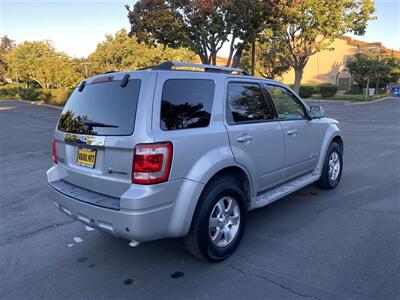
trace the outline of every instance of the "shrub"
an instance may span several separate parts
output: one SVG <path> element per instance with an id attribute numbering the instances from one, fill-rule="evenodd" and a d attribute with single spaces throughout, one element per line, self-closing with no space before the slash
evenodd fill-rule
<path id="1" fill-rule="evenodd" d="M 30 101 L 42 101 L 46 102 L 50 100 L 51 96 L 51 95 L 45 92 L 44 90 L 32 88 L 23 88 L 25 89 L 20 89 L 20 92 L 19 92 L 22 99 Z"/>
<path id="2" fill-rule="evenodd" d="M 337 91 L 337 87 L 335 85 L 331 84 L 324 84 L 320 86 L 320 91 L 321 95 L 323 98 L 327 98 L 331 97 L 335 95 Z"/>
<path id="3" fill-rule="evenodd" d="M 304 98 L 308 98 L 312 96 L 313 93 L 315 93 L 315 88 L 313 86 L 307 85 L 301 85 L 300 88 L 299 93 L 300 97 Z"/>
<path id="4" fill-rule="evenodd" d="M 47 89 L 33 88 L 18 88 L 18 86 L 14 84 L 8 84 L 4 86 L 0 86 L 0 99 L 4 100 L 8 100 L 21 99 L 31 101 L 41 101 L 46 103 L 60 106 L 64 105 L 72 92 L 72 90 Z"/>
<path id="5" fill-rule="evenodd" d="M 72 92 L 71 90 L 59 90 L 54 89 L 50 90 L 45 90 L 44 92 L 49 95 L 50 99 L 47 102 L 47 103 L 55 105 L 63 106 L 65 104 L 69 97 Z"/>
<path id="6" fill-rule="evenodd" d="M 47 89 L 41 89 L 29 88 L 27 89 L 20 89 L 20 95 L 22 99 L 30 101 L 42 101 L 48 104 L 63 106 L 69 97 L 72 91 L 70 90 Z"/>
<path id="7" fill-rule="evenodd" d="M 362 89 L 358 84 L 355 84 L 351 85 L 349 93 L 352 95 L 361 95 L 362 93 Z"/>
<path id="8" fill-rule="evenodd" d="M 13 85 L 5 85 L 0 87 L 0 99 L 9 100 L 15 99 L 18 98 L 18 87 Z"/>
<path id="9" fill-rule="evenodd" d="M 375 92 L 376 95 L 383 95 L 387 94 L 387 92 L 386 88 L 379 88 L 378 91 Z"/>

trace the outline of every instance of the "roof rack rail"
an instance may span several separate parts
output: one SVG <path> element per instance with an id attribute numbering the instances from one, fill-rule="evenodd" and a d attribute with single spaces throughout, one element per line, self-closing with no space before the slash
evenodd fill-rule
<path id="1" fill-rule="evenodd" d="M 206 72 L 222 73 L 231 74 L 237 74 L 248 75 L 250 74 L 246 71 L 242 69 L 236 68 L 231 68 L 219 66 L 215 66 L 202 64 L 198 64 L 181 62 L 172 62 L 168 61 L 155 66 L 148 67 L 139 69 L 140 70 L 177 70 L 188 71 L 191 67 L 195 72 L 197 68 L 198 69 L 203 69 L 205 73 Z"/>

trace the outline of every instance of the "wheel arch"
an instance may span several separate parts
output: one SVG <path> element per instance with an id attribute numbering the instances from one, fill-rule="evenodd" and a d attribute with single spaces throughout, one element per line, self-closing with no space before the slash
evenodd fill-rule
<path id="1" fill-rule="evenodd" d="M 180 236 L 186 235 L 189 231 L 192 224 L 193 218 L 195 213 L 199 206 L 201 198 L 207 186 L 213 181 L 224 176 L 232 176 L 238 179 L 238 181 L 242 184 L 246 199 L 245 205 L 248 210 L 251 208 L 252 194 L 253 190 L 251 177 L 247 170 L 245 170 L 242 166 L 238 165 L 229 165 L 219 169 L 212 174 L 205 183 L 195 197 L 191 197 L 191 201 L 196 202 L 187 207 L 185 214 L 184 219 L 179 222 L 183 227 L 180 232 L 181 232 Z"/>
<path id="2" fill-rule="evenodd" d="M 237 165 L 233 166 L 228 166 L 223 168 L 218 171 L 208 180 L 203 189 L 202 194 L 205 189 L 212 181 L 225 176 L 230 176 L 236 178 L 240 183 L 246 198 L 246 202 L 245 204 L 247 209 L 251 208 L 252 191 L 253 193 L 252 181 L 249 173 L 244 168 L 240 167 Z"/>
<path id="3" fill-rule="evenodd" d="M 317 165 L 316 170 L 319 174 L 321 174 L 326 155 L 329 147 L 332 142 L 336 142 L 341 148 L 343 152 L 344 147 L 344 143 L 342 133 L 338 130 L 327 132 L 327 136 L 324 140 L 321 147 L 321 154 Z"/>
<path id="4" fill-rule="evenodd" d="M 341 148 L 343 152 L 344 146 L 344 145 L 342 137 L 340 135 L 336 135 L 331 141 L 330 143 L 334 142 L 337 143 Z"/>

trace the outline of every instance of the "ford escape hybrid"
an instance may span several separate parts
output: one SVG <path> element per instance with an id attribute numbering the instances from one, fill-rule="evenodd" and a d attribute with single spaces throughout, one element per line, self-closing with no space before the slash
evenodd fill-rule
<path id="1" fill-rule="evenodd" d="M 225 260 L 237 247 L 245 229 L 247 211 L 264 206 L 313 182 L 323 189 L 335 188 L 340 181 L 343 164 L 343 139 L 337 121 L 323 116 L 323 109 L 317 106 L 309 107 L 291 90 L 279 82 L 251 77 L 244 70 L 202 65 L 168 62 L 151 68 L 130 72 L 117 72 L 100 75 L 81 82 L 72 94 L 61 114 L 53 139 L 53 165 L 47 172 L 51 198 L 57 208 L 71 217 L 91 226 L 134 242 L 147 241 L 169 237 L 183 237 L 186 247 L 195 256 L 212 261 Z"/>

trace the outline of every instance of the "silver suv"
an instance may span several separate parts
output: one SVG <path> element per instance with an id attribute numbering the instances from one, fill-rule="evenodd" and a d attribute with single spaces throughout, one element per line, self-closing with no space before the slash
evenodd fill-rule
<path id="1" fill-rule="evenodd" d="M 323 116 L 323 108 L 316 106 L 308 107 L 291 89 L 279 82 L 252 77 L 242 70 L 204 65 L 168 62 L 151 68 L 130 72 L 117 72 L 100 75 L 81 82 L 71 95 L 61 114 L 53 139 L 53 165 L 47 172 L 51 200 L 61 211 L 87 225 L 129 240 L 133 243 L 171 237 L 183 237 L 187 249 L 196 256 L 211 261 L 220 261 L 232 254 L 239 244 L 246 225 L 246 215 L 249 210 L 265 206 L 315 181 L 323 189 L 335 188 L 340 181 L 343 163 L 343 137 L 337 121 Z"/>

